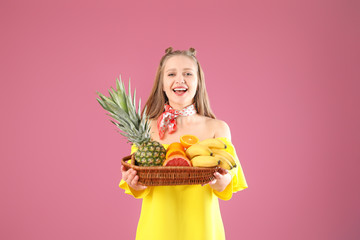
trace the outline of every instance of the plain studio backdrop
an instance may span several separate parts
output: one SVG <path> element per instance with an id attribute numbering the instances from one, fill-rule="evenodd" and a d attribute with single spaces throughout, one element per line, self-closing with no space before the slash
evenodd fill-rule
<path id="1" fill-rule="evenodd" d="M 227 122 L 250 188 L 235 194 L 230 201 L 221 201 L 221 208 L 227 239 L 271 240 L 300 239 L 315 240 L 360 239 L 359 179 L 360 143 L 359 81 L 360 3 L 354 0 L 300 1 L 110 1 L 8 1 L 0 3 L 1 132 L 1 158 L 0 238 L 5 240 L 122 239 L 134 239 L 141 203 L 118 188 L 120 178 L 120 159 L 130 153 L 130 146 L 116 130 L 96 100 L 96 91 L 104 93 L 115 84 L 115 79 L 121 75 L 127 86 L 129 77 L 143 104 L 149 96 L 160 59 L 167 47 L 171 46 L 175 49 L 195 48 L 204 72 L 212 108 L 218 118 Z"/>

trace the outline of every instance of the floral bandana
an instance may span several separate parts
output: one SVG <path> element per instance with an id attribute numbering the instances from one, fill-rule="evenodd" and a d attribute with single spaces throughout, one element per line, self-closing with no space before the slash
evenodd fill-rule
<path id="1" fill-rule="evenodd" d="M 176 118 L 179 116 L 190 116 L 196 113 L 196 110 L 194 104 L 192 104 L 187 107 L 181 110 L 177 110 L 173 109 L 170 105 L 167 104 L 166 103 L 164 107 L 165 109 L 161 116 L 158 118 L 157 125 L 160 139 L 164 139 L 163 138 L 167 129 L 170 134 L 176 131 Z"/>

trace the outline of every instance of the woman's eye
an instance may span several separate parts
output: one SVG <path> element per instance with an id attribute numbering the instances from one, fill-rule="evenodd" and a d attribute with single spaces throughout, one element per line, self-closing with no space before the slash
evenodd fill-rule
<path id="1" fill-rule="evenodd" d="M 191 76 L 193 74 L 191 73 L 186 73 L 187 76 Z"/>
<path id="2" fill-rule="evenodd" d="M 176 74 L 171 73 L 169 74 L 167 75 L 169 76 L 174 76 Z"/>

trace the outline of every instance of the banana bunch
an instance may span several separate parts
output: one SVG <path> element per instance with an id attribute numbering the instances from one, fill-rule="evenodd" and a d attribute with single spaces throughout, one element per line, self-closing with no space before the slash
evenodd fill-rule
<path id="1" fill-rule="evenodd" d="M 222 141 L 218 139 L 206 139 L 189 147 L 186 151 L 186 154 L 189 159 L 191 159 L 192 165 L 195 167 L 213 167 L 218 166 L 224 169 L 230 170 L 236 166 L 235 160 L 231 154 L 226 151 L 227 145 Z"/>
<path id="2" fill-rule="evenodd" d="M 213 153 L 209 147 L 197 143 L 192 145 L 186 150 L 186 154 L 187 156 L 191 161 L 193 166 L 196 167 L 214 167 L 218 165 L 219 164 L 219 160 L 212 156 L 214 154 Z"/>
<path id="3" fill-rule="evenodd" d="M 223 149 L 218 149 L 212 148 L 213 154 L 214 157 L 219 158 L 220 162 L 219 167 L 223 168 L 224 169 L 231 170 L 231 169 L 236 167 L 236 163 L 234 157 L 228 152 Z"/>

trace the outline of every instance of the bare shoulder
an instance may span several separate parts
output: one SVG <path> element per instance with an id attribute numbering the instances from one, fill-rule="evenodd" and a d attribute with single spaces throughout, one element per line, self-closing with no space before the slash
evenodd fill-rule
<path id="1" fill-rule="evenodd" d="M 222 137 L 229 138 L 227 139 L 231 140 L 231 133 L 230 129 L 228 125 L 225 121 L 218 119 L 216 119 L 208 118 L 208 124 L 210 128 L 214 130 L 214 136 L 215 138 Z"/>

